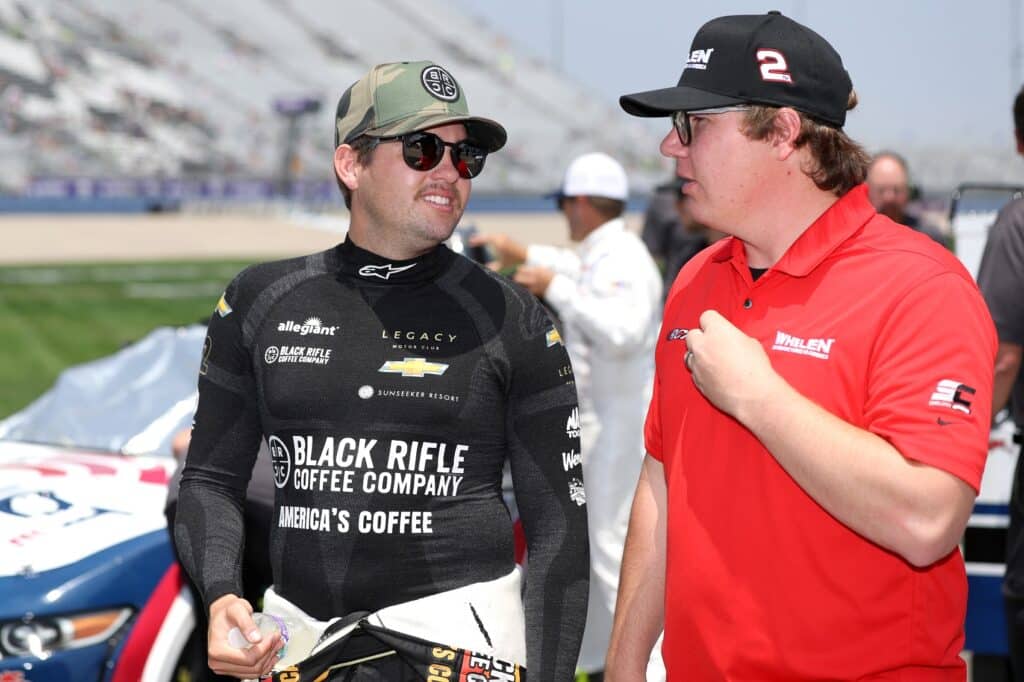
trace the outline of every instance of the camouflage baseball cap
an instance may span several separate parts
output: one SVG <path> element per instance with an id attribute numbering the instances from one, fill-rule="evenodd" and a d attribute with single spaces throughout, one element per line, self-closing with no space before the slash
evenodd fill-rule
<path id="1" fill-rule="evenodd" d="M 507 137 L 505 129 L 493 120 L 469 115 L 465 94 L 452 75 L 442 67 L 429 61 L 417 61 L 382 64 L 372 67 L 368 74 L 349 87 L 342 95 L 337 105 L 336 116 L 335 147 L 351 142 L 361 135 L 376 137 L 391 137 L 451 123 L 464 123 L 469 137 L 490 152 L 496 151 L 505 145 Z"/>

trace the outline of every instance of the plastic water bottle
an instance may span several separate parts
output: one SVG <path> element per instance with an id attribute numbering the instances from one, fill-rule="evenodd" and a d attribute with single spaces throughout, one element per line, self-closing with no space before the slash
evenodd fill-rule
<path id="1" fill-rule="evenodd" d="M 284 618 L 275 614 L 260 612 L 254 612 L 252 617 L 263 638 L 271 636 L 275 633 L 280 633 L 282 646 L 280 650 L 281 659 L 275 667 L 286 667 L 303 659 L 308 656 L 314 644 L 313 632 L 305 623 L 291 619 Z M 229 631 L 227 638 L 230 646 L 237 649 L 248 649 L 254 646 L 241 631 L 237 626 Z"/>

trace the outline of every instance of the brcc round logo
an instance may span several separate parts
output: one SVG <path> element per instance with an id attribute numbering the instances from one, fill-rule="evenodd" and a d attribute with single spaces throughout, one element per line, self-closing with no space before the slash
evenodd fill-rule
<path id="1" fill-rule="evenodd" d="M 283 441 L 278 436 L 271 436 L 268 441 L 275 484 L 278 489 L 283 488 L 288 482 L 292 465 L 290 455 Z"/>
<path id="2" fill-rule="evenodd" d="M 279 356 L 279 348 L 276 346 L 271 346 L 266 349 L 264 357 L 266 364 L 274 364 L 277 360 Z"/>
<path id="3" fill-rule="evenodd" d="M 440 66 L 433 65 L 424 69 L 421 74 L 421 81 L 426 90 L 433 96 L 443 101 L 452 102 L 459 98 L 459 87 L 453 76 Z"/>

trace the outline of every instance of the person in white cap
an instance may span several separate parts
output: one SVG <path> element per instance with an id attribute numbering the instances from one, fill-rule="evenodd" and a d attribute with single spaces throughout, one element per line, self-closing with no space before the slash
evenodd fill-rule
<path id="1" fill-rule="evenodd" d="M 594 680 L 603 668 L 611 627 L 631 498 L 643 458 L 642 426 L 652 387 L 654 347 L 660 323 L 662 284 L 660 273 L 642 241 L 626 228 L 622 216 L 628 196 L 628 181 L 622 165 L 604 153 L 589 153 L 575 159 L 566 171 L 562 185 L 554 196 L 567 221 L 570 239 L 578 245 L 573 250 L 537 244 L 525 246 L 503 234 L 477 235 L 475 242 L 491 246 L 500 268 L 518 266 L 512 278 L 548 303 L 562 320 L 565 344 L 571 360 L 579 396 L 582 463 L 587 488 L 591 559 L 590 599 L 579 665 Z M 563 453 L 567 468 L 580 453 Z"/>

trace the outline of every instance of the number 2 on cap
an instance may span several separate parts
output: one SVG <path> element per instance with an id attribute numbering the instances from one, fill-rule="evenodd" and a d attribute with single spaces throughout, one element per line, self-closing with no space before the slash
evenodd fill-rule
<path id="1" fill-rule="evenodd" d="M 787 70 L 788 67 L 785 58 L 781 52 L 773 49 L 759 49 L 756 54 L 757 59 L 760 65 L 761 78 L 765 81 L 792 83 L 792 77 Z"/>

